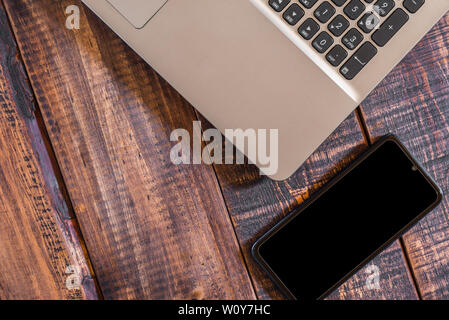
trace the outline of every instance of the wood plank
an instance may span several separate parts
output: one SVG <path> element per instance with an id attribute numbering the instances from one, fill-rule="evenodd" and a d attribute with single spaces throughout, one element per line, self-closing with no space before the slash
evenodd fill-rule
<path id="1" fill-rule="evenodd" d="M 177 128 L 191 129 L 195 115 L 192 108 L 166 83 L 86 8 L 78 1 L 28 0 L 5 2 L 59 164 L 95 269 L 104 297 L 108 299 L 150 298 L 154 299 L 175 298 L 193 299 L 210 298 L 247 299 L 256 297 L 212 167 L 203 165 L 191 166 L 174 166 L 170 160 L 170 132 Z M 65 28 L 65 8 L 73 3 L 81 7 L 81 29 L 72 31 Z"/>
<path id="2" fill-rule="evenodd" d="M 350 163 L 356 156 L 366 149 L 367 145 L 354 112 L 339 127 L 292 177 L 283 182 L 276 182 L 264 177 L 260 177 L 257 168 L 251 165 L 230 166 L 226 165 L 215 165 L 216 170 L 236 232 L 238 236 L 259 298 L 264 299 L 281 299 L 283 296 L 255 263 L 251 256 L 250 249 L 255 240 L 263 234 L 289 212 L 302 203 L 313 193 Z M 400 246 L 397 242 L 380 254 L 372 261 L 380 270 L 380 289 L 369 290 L 365 284 L 370 273 L 367 274 L 365 269 L 361 269 L 358 273 L 327 298 L 332 299 L 416 299 L 417 295 Z"/>
<path id="3" fill-rule="evenodd" d="M 449 226 L 448 222 L 449 192 L 448 174 L 449 170 L 449 68 L 449 13 L 444 18 L 432 30 L 377 88 L 363 104 L 362 111 L 372 142 L 378 137 L 387 133 L 393 133 L 401 139 L 411 152 L 443 189 L 445 196 L 442 204 L 425 218 L 420 223 L 404 236 L 404 241 L 422 297 L 426 299 L 449 299 Z"/>
<path id="4" fill-rule="evenodd" d="M 12 35 L 2 3 L 0 1 L 0 245 L 0 300 L 7 299 L 96 299 L 97 295 L 95 287 L 76 229 L 76 222 L 71 217 L 66 203 L 63 198 L 56 179 L 35 114 L 35 102 Z M 81 285 L 77 288 L 71 289 L 65 285 L 72 270 L 77 270 Z"/>

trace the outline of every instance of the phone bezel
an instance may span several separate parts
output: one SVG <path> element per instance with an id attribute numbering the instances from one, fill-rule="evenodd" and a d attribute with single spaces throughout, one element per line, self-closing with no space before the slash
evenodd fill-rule
<path id="1" fill-rule="evenodd" d="M 321 295 L 318 300 L 324 299 L 326 297 L 352 276 L 382 251 L 392 244 L 396 240 L 413 226 L 441 202 L 443 195 L 442 190 L 400 141 L 393 135 L 388 135 L 381 138 L 344 170 L 326 184 L 322 188 L 303 203 L 299 208 L 294 210 L 281 220 L 254 243 L 251 249 L 253 257 L 259 265 L 269 276 L 275 283 L 286 297 L 295 300 L 297 299 L 265 261 L 259 252 L 260 247 L 269 239 L 309 206 L 318 199 L 333 186 L 385 143 L 391 141 L 395 143 L 407 156 L 413 164 L 435 190 L 437 196 L 436 201 L 405 226 L 352 270 L 339 281 Z"/>

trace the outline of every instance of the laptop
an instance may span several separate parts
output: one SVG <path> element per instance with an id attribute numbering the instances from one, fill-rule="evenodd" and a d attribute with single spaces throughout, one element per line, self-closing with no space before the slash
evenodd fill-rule
<path id="1" fill-rule="evenodd" d="M 224 133 L 226 129 L 277 130 L 277 170 L 268 174 L 272 179 L 283 180 L 291 176 L 312 153 L 364 99 L 376 86 L 449 9 L 449 0 L 187 0 L 83 0 L 99 17 L 217 128 Z M 239 149 L 264 172 L 264 164 L 248 150 L 255 146 L 250 145 Z M 262 143 L 270 144 L 269 139 L 263 139 Z"/>

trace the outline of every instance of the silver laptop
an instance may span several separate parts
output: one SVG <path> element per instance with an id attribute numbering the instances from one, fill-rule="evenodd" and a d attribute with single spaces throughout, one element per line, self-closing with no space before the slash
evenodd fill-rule
<path id="1" fill-rule="evenodd" d="M 192 0 L 83 0 L 97 15 L 213 124 L 224 133 L 226 129 L 277 129 L 278 166 L 276 172 L 268 172 L 271 179 L 282 180 L 288 178 L 357 106 L 424 35 L 449 9 L 449 0 Z M 257 146 L 249 145 L 240 150 L 264 172 L 264 163 L 247 150 Z"/>

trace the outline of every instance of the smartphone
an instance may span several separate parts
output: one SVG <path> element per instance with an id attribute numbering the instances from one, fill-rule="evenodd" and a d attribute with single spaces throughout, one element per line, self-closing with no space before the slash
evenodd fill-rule
<path id="1" fill-rule="evenodd" d="M 402 144 L 393 136 L 386 136 L 377 143 L 309 200 L 299 209 L 288 215 L 257 241 L 252 248 L 252 253 L 256 261 L 268 274 L 286 296 L 292 299 L 305 300 L 323 299 L 413 225 L 440 202 L 442 197 L 442 191 L 431 178 L 418 164 Z"/>

